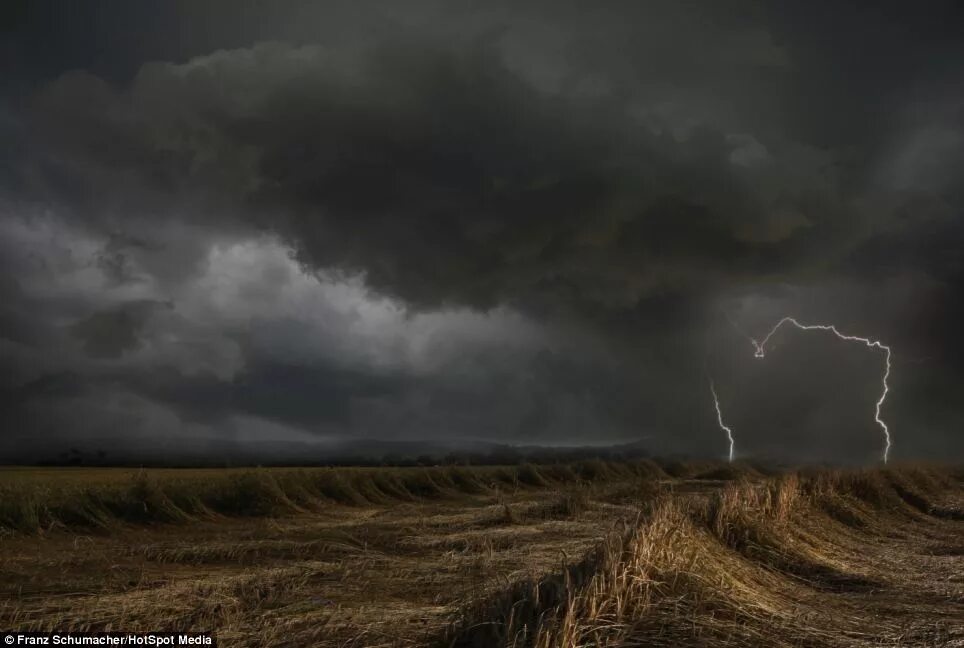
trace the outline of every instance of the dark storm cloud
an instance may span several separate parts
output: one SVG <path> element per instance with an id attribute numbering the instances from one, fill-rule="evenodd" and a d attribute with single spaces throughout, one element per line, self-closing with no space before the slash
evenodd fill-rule
<path id="1" fill-rule="evenodd" d="M 125 215 L 140 212 L 168 218 L 183 209 L 196 218 L 241 213 L 246 222 L 280 233 L 310 266 L 363 272 L 370 287 L 420 306 L 455 304 L 489 307 L 557 284 L 622 305 L 653 291 L 686 289 L 742 275 L 757 276 L 806 264 L 812 229 L 841 212 L 831 179 L 767 192 L 783 171 L 733 163 L 743 143 L 704 125 L 680 137 L 633 115 L 630 107 L 609 97 L 584 97 L 541 91 L 512 71 L 486 43 L 457 48 L 397 42 L 346 58 L 321 48 L 262 45 L 250 50 L 221 52 L 182 66 L 154 65 L 143 68 L 128 91 L 117 91 L 89 75 L 72 75 L 53 83 L 37 100 L 32 118 L 40 138 L 57 154 L 37 162 L 38 190 L 54 195 L 103 226 L 122 226 Z"/>
<path id="2" fill-rule="evenodd" d="M 140 336 L 147 321 L 155 309 L 165 306 L 164 304 L 149 300 L 139 300 L 126 303 L 112 309 L 97 312 L 72 325 L 71 332 L 78 339 L 82 341 L 85 351 L 90 355 L 98 357 L 117 357 L 137 347 L 141 342 Z"/>
<path id="3" fill-rule="evenodd" d="M 909 419 L 924 400 L 925 372 L 959 382 L 964 366 L 960 311 L 964 140 L 961 38 L 949 27 L 962 17 L 955 3 L 858 9 L 831 3 L 628 3 L 515 7 L 498 3 L 335 3 L 138 4 L 102 2 L 68 10 L 39 3 L 12 5 L 15 28 L 0 38 L 9 66 L 0 118 L 12 152 L 0 155 L 0 183 L 9 240 L 41 245 L 38 233 L 19 221 L 47 221 L 40 261 L 17 257 L 0 320 L 14 388 L 49 375 L 80 375 L 98 398 L 121 393 L 97 417 L 136 409 L 155 431 L 179 419 L 215 425 L 239 413 L 316 431 L 375 435 L 585 438 L 593 434 L 681 436 L 678 448 L 706 449 L 714 430 L 706 415 L 705 369 L 768 397 L 769 407 L 754 409 L 748 395 L 732 411 L 742 427 L 789 426 L 786 438 L 805 445 L 803 431 L 847 418 L 861 399 L 796 399 L 788 365 L 777 364 L 772 382 L 720 365 L 718 349 L 746 343 L 725 323 L 724 310 L 757 335 L 784 312 L 836 321 L 941 359 L 925 370 L 905 369 L 907 399 L 893 404 L 895 416 Z M 438 316 L 446 333 L 430 340 L 437 362 L 406 358 L 424 330 L 380 310 L 291 312 L 292 304 L 341 299 L 335 289 L 317 294 L 304 287 L 282 305 L 271 296 L 297 283 L 288 264 L 235 244 L 267 235 L 284 242 L 304 269 L 334 282 L 363 280 L 371 305 L 387 299 L 413 316 Z M 460 337 L 460 328 L 483 326 L 445 313 L 501 309 L 521 314 L 542 331 L 509 349 Z M 823 370 L 814 364 L 797 378 L 816 388 Z M 358 322 L 387 321 L 393 326 L 360 335 Z M 872 370 L 859 365 L 848 379 L 872 385 Z M 563 350 L 546 348 L 539 335 L 570 340 Z M 497 331 L 520 329 L 497 318 L 483 325 Z M 943 405 L 935 430 L 957 416 Z M 839 452 L 854 457 L 865 447 L 857 440 Z"/>

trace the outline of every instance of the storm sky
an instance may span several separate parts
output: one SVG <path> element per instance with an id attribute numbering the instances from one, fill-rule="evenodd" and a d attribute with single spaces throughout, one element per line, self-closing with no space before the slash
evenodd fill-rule
<path id="1" fill-rule="evenodd" d="M 682 0 L 588 3 L 440 2 L 67 1 L 13 0 L 0 8 L 0 400 L 4 440 L 22 450 L 50 441 L 192 439 L 434 440 L 523 444 L 642 443 L 656 452 L 724 457 L 728 446 L 715 421 L 708 379 L 714 379 L 740 455 L 869 462 L 878 460 L 884 443 L 872 416 L 884 363 L 880 353 L 821 334 L 780 330 L 765 360 L 755 359 L 747 336 L 762 337 L 784 314 L 882 340 L 894 349 L 891 393 L 882 413 L 894 432 L 893 459 L 962 458 L 964 449 L 964 6 L 955 1 L 873 3 Z"/>

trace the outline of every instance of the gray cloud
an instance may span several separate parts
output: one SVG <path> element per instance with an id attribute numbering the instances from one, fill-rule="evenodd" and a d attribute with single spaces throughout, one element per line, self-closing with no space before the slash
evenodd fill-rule
<path id="1" fill-rule="evenodd" d="M 303 262 L 316 267 L 363 273 L 371 288 L 421 307 L 457 304 L 487 307 L 533 294 L 541 299 L 555 283 L 592 297 L 602 283 L 602 295 L 620 308 L 656 291 L 703 289 L 709 284 L 794 270 L 810 262 L 809 252 L 827 236 L 818 226 L 840 216 L 845 206 L 833 179 L 832 159 L 791 149 L 779 163 L 760 155 L 749 165 L 743 156 L 752 135 L 726 135 L 710 125 L 697 125 L 680 134 L 614 97 L 584 97 L 540 90 L 508 68 L 498 51 L 483 43 L 458 48 L 397 43 L 350 56 L 318 47 L 271 45 L 219 53 L 181 65 L 153 65 L 143 68 L 126 92 L 117 92 L 87 74 L 59 79 L 39 97 L 35 118 L 58 157 L 39 160 L 40 178 L 83 177 L 80 186 L 42 183 L 103 226 L 122 227 L 130 212 L 169 218 L 181 210 L 207 218 L 241 213 L 245 224 L 274 230 L 294 246 Z M 64 106 L 90 106 L 90 112 L 62 114 Z M 846 245 L 849 232 L 837 226 L 836 243 Z"/>
<path id="2" fill-rule="evenodd" d="M 148 319 L 157 307 L 163 307 L 163 304 L 154 301 L 140 300 L 125 303 L 110 310 L 97 312 L 72 325 L 71 331 L 74 336 L 82 341 L 85 351 L 90 355 L 98 357 L 117 357 L 138 347 L 141 342 L 141 335 Z"/>

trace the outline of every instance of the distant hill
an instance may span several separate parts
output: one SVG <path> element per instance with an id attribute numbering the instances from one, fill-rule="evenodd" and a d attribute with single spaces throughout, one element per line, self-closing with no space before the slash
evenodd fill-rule
<path id="1" fill-rule="evenodd" d="M 530 445 L 519 446 L 479 441 L 400 441 L 373 439 L 358 439 L 306 441 L 242 441 L 206 438 L 186 438 L 124 441 L 115 438 L 75 440 L 51 439 L 0 439 L 0 465 L 120 466 L 270 466 L 299 465 L 427 465 L 439 463 L 486 464 L 579 460 L 589 458 L 647 458 L 651 454 L 643 441 L 603 446 L 552 446 Z"/>

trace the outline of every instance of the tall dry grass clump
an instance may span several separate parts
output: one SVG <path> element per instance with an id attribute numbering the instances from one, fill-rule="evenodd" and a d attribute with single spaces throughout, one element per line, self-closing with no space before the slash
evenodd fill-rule
<path id="1" fill-rule="evenodd" d="M 705 511 L 683 505 L 679 499 L 659 498 L 631 529 L 614 530 L 597 550 L 577 563 L 564 565 L 558 574 L 517 584 L 494 599 L 465 610 L 462 618 L 438 645 L 466 648 L 573 648 L 581 646 L 661 646 L 706 645 L 729 646 L 775 645 L 764 641 L 774 621 L 787 628 L 793 623 L 793 607 L 768 593 L 767 586 L 740 572 L 745 563 L 727 558 L 727 551 L 706 524 Z M 681 639 L 697 629 L 707 641 L 691 643 Z M 783 505 L 776 499 L 774 513 Z"/>
<path id="2" fill-rule="evenodd" d="M 901 469 L 886 471 L 841 471 L 809 475 L 787 474 L 771 479 L 731 483 L 705 499 L 656 496 L 633 528 L 613 531 L 596 551 L 577 562 L 564 564 L 558 573 L 540 579 L 522 582 L 496 597 L 468 607 L 440 644 L 455 647 L 543 648 L 593 646 L 758 646 L 863 645 L 857 619 L 843 610 L 830 628 L 815 627 L 798 618 L 800 588 L 815 592 L 831 590 L 858 592 L 882 586 L 862 573 L 849 571 L 847 556 L 838 553 L 854 541 L 854 529 L 882 520 L 885 526 L 925 511 L 941 516 L 928 498 L 943 492 L 954 481 L 947 473 Z M 881 623 L 878 630 L 899 635 L 900 630 Z"/>

